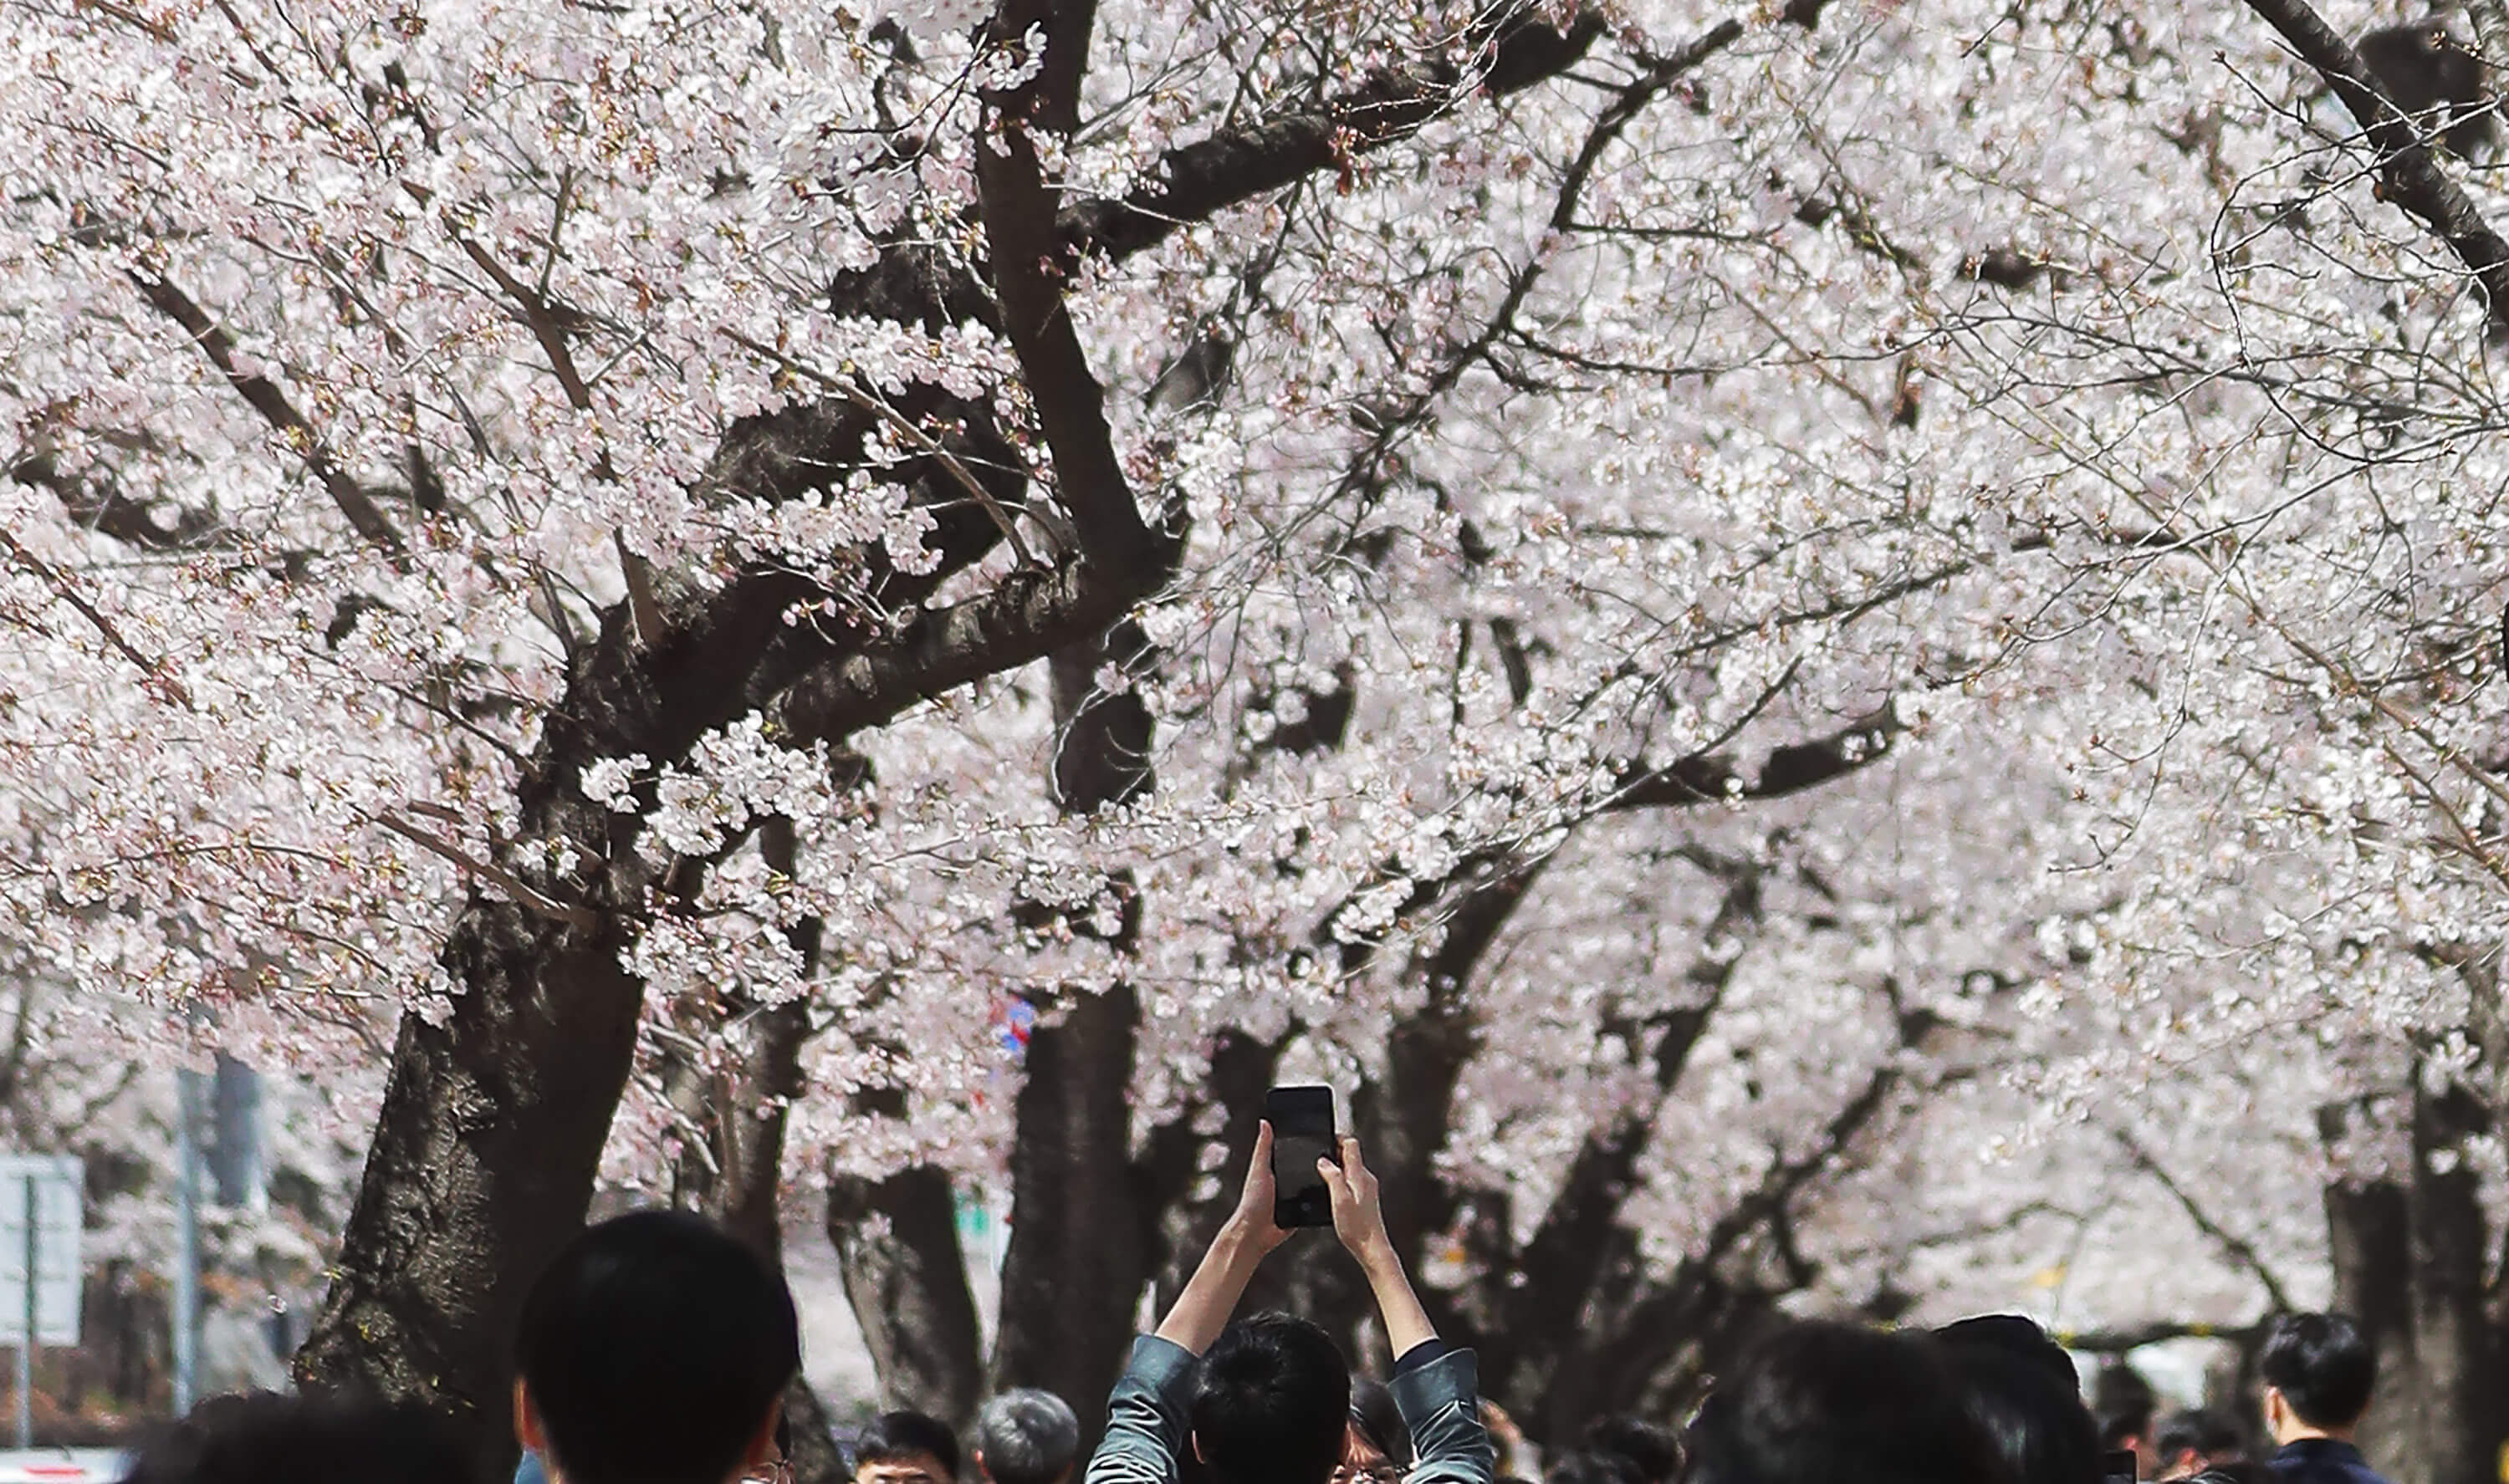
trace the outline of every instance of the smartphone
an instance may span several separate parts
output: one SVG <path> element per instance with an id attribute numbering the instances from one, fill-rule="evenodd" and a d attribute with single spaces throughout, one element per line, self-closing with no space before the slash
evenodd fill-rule
<path id="1" fill-rule="evenodd" d="M 2105 1484 L 2136 1484 L 2138 1477 L 2138 1463 L 2136 1455 L 2132 1450 L 2115 1450 L 2104 1453 L 2102 1470 Z"/>
<path id="2" fill-rule="evenodd" d="M 1292 1086 L 1270 1088 L 1265 1096 L 1264 1117 L 1273 1131 L 1272 1169 L 1276 1189 L 1275 1223 L 1285 1229 L 1331 1225 L 1329 1193 L 1317 1167 L 1320 1160 L 1339 1161 L 1331 1088 L 1324 1086 Z"/>

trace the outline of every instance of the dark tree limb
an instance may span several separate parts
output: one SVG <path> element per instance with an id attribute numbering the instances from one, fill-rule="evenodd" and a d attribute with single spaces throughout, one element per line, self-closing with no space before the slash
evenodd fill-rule
<path id="1" fill-rule="evenodd" d="M 2329 25 L 2305 0 L 2248 0 L 2249 8 L 2275 29 L 2303 61 L 2314 69 L 2361 126 L 2376 152 L 2380 193 L 2428 228 L 2445 242 L 2478 283 L 2494 332 L 2509 334 L 2509 242 L 2492 230 L 2470 198 L 2442 169 L 2432 150 L 2409 116 L 2382 91 L 2349 43 Z"/>
<path id="2" fill-rule="evenodd" d="M 189 296 L 163 276 L 133 272 L 127 275 L 148 302 L 179 326 L 243 398 L 288 445 L 322 484 L 343 516 L 359 537 L 396 557 L 404 548 L 402 538 L 366 489 L 333 460 L 318 431 L 271 379 L 241 367 L 236 342 Z"/>
<path id="3" fill-rule="evenodd" d="M 2288 1290 L 2253 1243 L 2221 1226 L 2194 1197 L 2131 1132 L 2121 1127 L 2112 1129 L 2112 1135 L 2134 1168 L 2155 1180 L 2207 1238 L 2216 1243 L 2234 1264 L 2256 1277 L 2274 1313 L 2297 1312 Z"/>
<path id="4" fill-rule="evenodd" d="M 1601 17 L 1590 8 L 1563 31 L 1532 20 L 1515 8 L 1501 8 L 1507 21 L 1479 38 L 1469 64 L 1443 60 L 1412 70 L 1383 70 L 1313 110 L 1295 112 L 1167 151 L 1147 183 L 1121 200 L 1092 197 L 1063 207 L 1053 225 L 1058 246 L 1067 261 L 1097 251 L 1120 259 L 1155 246 L 1182 226 L 1196 223 L 1413 134 L 1479 88 L 1501 97 L 1556 77 L 1583 58 L 1604 31 Z"/>

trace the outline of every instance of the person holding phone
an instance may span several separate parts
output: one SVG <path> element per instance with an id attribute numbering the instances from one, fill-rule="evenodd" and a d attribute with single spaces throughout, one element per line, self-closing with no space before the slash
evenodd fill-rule
<path id="1" fill-rule="evenodd" d="M 1137 1340 L 1128 1367 L 1110 1396 L 1105 1433 L 1084 1475 L 1084 1484 L 1178 1484 L 1188 1449 L 1221 1484 L 1329 1484 L 1342 1460 L 1352 1391 L 1348 1362 L 1321 1327 L 1289 1315 L 1263 1314 L 1231 1323 L 1231 1317 L 1261 1259 L 1290 1239 L 1277 1199 L 1273 1127 L 1262 1122 L 1240 1200 L 1156 1333 Z M 1376 1186 L 1354 1138 L 1338 1139 L 1339 1157 L 1316 1160 L 1335 1235 L 1360 1267 L 1376 1300 L 1388 1344 L 1398 1357 L 1388 1388 L 1410 1436 L 1415 1461 L 1405 1484 L 1492 1484 L 1492 1450 L 1480 1417 L 1475 1355 L 1439 1340 L 1384 1226 Z"/>

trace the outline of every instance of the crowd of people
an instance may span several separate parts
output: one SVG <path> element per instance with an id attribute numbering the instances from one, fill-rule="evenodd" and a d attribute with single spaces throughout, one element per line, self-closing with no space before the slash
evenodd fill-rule
<path id="1" fill-rule="evenodd" d="M 1548 1463 L 1542 1484 L 2126 1484 L 2142 1478 L 2218 1484 L 2382 1484 L 2351 1440 L 2376 1383 L 2374 1354 L 2355 1324 L 2340 1315 L 2295 1315 L 2275 1321 L 2260 1354 L 2262 1419 L 2273 1446 L 2251 1458 L 2242 1428 L 2228 1417 L 2196 1411 L 2154 1425 L 2149 1405 L 2097 1421 L 2072 1356 L 2028 1318 L 1992 1315 L 1923 1332 L 1813 1320 L 1789 1322 L 1759 1342 L 1678 1429 L 1636 1419 L 1608 1418 Z M 1325 1329 L 1289 1314 L 1235 1315 L 1256 1267 L 1292 1235 L 1276 1223 L 1270 1130 L 1264 1129 L 1234 1212 L 1155 1331 L 1136 1342 L 1084 1467 L 1081 1420 L 1064 1399 L 1034 1389 L 1003 1391 L 981 1408 L 965 1454 L 950 1426 L 911 1411 L 880 1415 L 853 1441 L 852 1484 L 1517 1484 L 1530 1450 L 1479 1392 L 1475 1354 L 1439 1337 L 1384 1227 L 1373 1177 L 1353 1140 L 1321 1165 L 1336 1237 L 1371 1290 L 1393 1363 L 1381 1382 L 1358 1375 Z M 800 1328 L 791 1294 L 773 1265 L 693 1214 L 647 1210 L 596 1224 L 571 1243 L 528 1293 L 514 1353 L 513 1434 L 524 1454 L 516 1484 L 791 1484 L 784 1398 L 801 1366 Z M 482 1484 L 473 1436 L 422 1409 L 266 1395 L 213 1399 L 137 1455 L 128 1484 Z"/>

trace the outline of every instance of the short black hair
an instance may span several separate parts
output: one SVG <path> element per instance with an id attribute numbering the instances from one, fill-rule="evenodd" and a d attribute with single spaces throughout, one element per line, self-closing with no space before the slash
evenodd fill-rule
<path id="1" fill-rule="evenodd" d="M 2099 1420 L 2101 1446 L 2106 1449 L 2123 1448 L 2135 1440 L 2149 1437 L 2157 1406 L 2157 1395 L 2148 1379 L 2126 1362 L 2117 1359 L 2103 1367 L 2093 1379 L 2091 1408 Z"/>
<path id="2" fill-rule="evenodd" d="M 1585 1447 L 1590 1450 L 1612 1455 L 1628 1461 L 1644 1484 L 1666 1484 L 1680 1472 L 1681 1457 L 1678 1435 L 1669 1428 L 1631 1416 L 1614 1415 L 1597 1420 L 1586 1430 Z"/>
<path id="3" fill-rule="evenodd" d="M 1553 1461 L 1545 1476 L 1545 1484 L 1647 1484 L 1633 1462 L 1617 1453 L 1592 1449 L 1578 1449 L 1566 1453 Z"/>
<path id="4" fill-rule="evenodd" d="M 1711 1392 L 1684 1435 L 1688 1484 L 1829 1484 L 1852 1478 L 1862 1484 L 2009 1484 L 1992 1442 L 1964 1405 L 1958 1382 L 1940 1348 L 1921 1336 L 1885 1333 L 1831 1321 L 1802 1321 L 1779 1329 L 1748 1352 L 1737 1371 Z"/>
<path id="5" fill-rule="evenodd" d="M 1228 1325 L 1197 1364 L 1189 1412 L 1192 1432 L 1217 1484 L 1325 1484 L 1339 1462 L 1349 1415 L 1351 1380 L 1347 1362 L 1329 1335 L 1315 1323 L 1284 1314 L 1264 1312 Z"/>
<path id="6" fill-rule="evenodd" d="M 124 1476 L 127 1484 L 324 1484 L 353 1477 L 362 1484 L 481 1484 L 487 1476 L 468 1435 L 447 1419 L 416 1406 L 258 1392 L 212 1397 L 143 1444 Z"/>
<path id="7" fill-rule="evenodd" d="M 2376 1354 L 2355 1319 L 2340 1314 L 2300 1314 L 2278 1317 L 2269 1327 L 2260 1355 L 2259 1370 L 2264 1382 L 2279 1391 L 2303 1423 L 2321 1428 L 2345 1428 L 2357 1423 L 2368 1407 L 2376 1380 Z"/>
<path id="8" fill-rule="evenodd" d="M 945 1475 L 955 1480 L 960 1473 L 961 1459 L 958 1441 L 950 1428 L 939 1420 L 913 1410 L 897 1410 L 879 1415 L 859 1435 L 854 1448 L 855 1467 L 872 1463 L 902 1463 L 918 1456 L 929 1456 L 942 1465 Z"/>
<path id="9" fill-rule="evenodd" d="M 1350 1424 L 1364 1439 L 1386 1457 L 1396 1469 L 1407 1472 L 1413 1461 L 1411 1436 L 1400 1409 L 1388 1389 L 1373 1380 L 1356 1376 L 1351 1382 Z"/>
<path id="10" fill-rule="evenodd" d="M 2078 1374 L 2069 1354 L 2027 1317 L 2005 1315 L 1965 1319 L 1934 1332 L 1960 1377 L 1965 1406 L 1995 1442 L 2013 1484 L 2101 1484 L 2103 1476 L 2099 1429 L 2080 1395 Z"/>
<path id="11" fill-rule="evenodd" d="M 2155 1451 L 2164 1463 L 2175 1463 L 2179 1455 L 2192 1450 L 2208 1462 L 2231 1460 L 2242 1448 L 2244 1440 L 2236 1424 L 2220 1412 L 2204 1409 L 2191 1409 L 2176 1413 L 2159 1425 L 2154 1434 Z"/>
<path id="12" fill-rule="evenodd" d="M 572 1484 L 719 1484 L 734 1468 L 800 1367 L 799 1326 L 793 1300 L 781 1276 L 765 1258 L 703 1218 L 681 1211 L 645 1209 L 593 1225 L 573 1239 L 535 1282 L 523 1306 L 515 1361 L 558 1468 Z"/>
<path id="13" fill-rule="evenodd" d="M 1076 1464 L 1080 1441 L 1078 1420 L 1069 1405 L 1052 1392 L 1030 1388 L 1004 1391 L 986 1401 L 978 1412 L 973 1438 L 983 1473 L 996 1484 L 1054 1484 Z"/>

